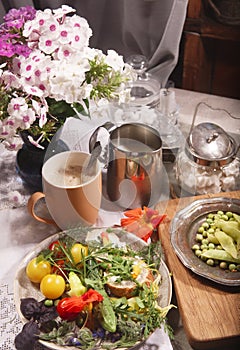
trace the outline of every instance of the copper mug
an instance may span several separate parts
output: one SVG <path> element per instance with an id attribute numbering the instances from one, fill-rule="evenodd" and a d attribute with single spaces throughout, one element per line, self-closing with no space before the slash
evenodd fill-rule
<path id="1" fill-rule="evenodd" d="M 98 138 L 99 129 L 103 127 L 108 130 L 109 134 L 106 168 L 106 187 L 107 195 L 111 201 L 123 208 L 133 208 L 145 206 L 151 206 L 157 203 L 161 194 L 162 162 L 162 141 L 157 130 L 147 125 L 139 123 L 135 123 L 123 124 L 117 127 L 113 124 L 108 122 L 96 130 L 90 138 L 90 152 Z"/>

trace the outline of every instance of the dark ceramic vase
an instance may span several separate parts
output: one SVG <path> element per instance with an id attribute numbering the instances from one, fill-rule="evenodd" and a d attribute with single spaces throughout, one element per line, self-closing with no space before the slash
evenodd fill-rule
<path id="1" fill-rule="evenodd" d="M 44 149 L 37 148 L 28 141 L 28 132 L 22 132 L 21 137 L 24 143 L 21 149 L 17 152 L 16 161 L 16 168 L 19 175 L 25 184 L 35 191 L 42 191 L 42 177 L 41 173 L 44 162 L 49 158 L 55 154 L 69 150 L 66 144 L 61 140 L 54 140 L 50 143 L 46 141 L 44 145 Z"/>

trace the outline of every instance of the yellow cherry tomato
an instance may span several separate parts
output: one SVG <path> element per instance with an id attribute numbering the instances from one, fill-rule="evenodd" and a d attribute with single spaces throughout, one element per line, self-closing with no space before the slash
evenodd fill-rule
<path id="1" fill-rule="evenodd" d="M 35 257 L 28 263 L 26 269 L 26 273 L 31 282 L 38 283 L 40 283 L 43 277 L 46 275 L 51 273 L 51 266 L 49 262 L 45 260 L 42 260 L 38 262 L 37 258 Z"/>
<path id="2" fill-rule="evenodd" d="M 58 298 L 64 293 L 66 285 L 65 282 L 64 278 L 62 276 L 54 274 L 49 274 L 44 277 L 43 278 L 40 284 L 40 289 L 42 294 L 48 299 L 56 299 Z"/>
<path id="3" fill-rule="evenodd" d="M 88 252 L 88 247 L 83 245 L 79 243 L 75 243 L 72 247 L 71 249 L 71 253 L 74 263 L 77 264 L 81 262 L 83 258 L 83 256 L 87 256 Z"/>

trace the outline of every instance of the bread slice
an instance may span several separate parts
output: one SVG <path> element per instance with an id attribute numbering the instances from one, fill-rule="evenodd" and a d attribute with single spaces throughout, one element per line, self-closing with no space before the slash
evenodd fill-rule
<path id="1" fill-rule="evenodd" d="M 110 276 L 108 277 L 106 286 L 112 296 L 119 297 L 124 297 L 129 298 L 135 295 L 136 290 L 139 285 L 141 286 L 141 285 L 145 284 L 149 286 L 154 281 L 154 277 L 151 270 L 150 269 L 145 262 L 139 259 L 134 261 L 133 266 L 133 270 L 132 274 L 133 280 L 123 280 L 119 282 L 118 280 L 118 276 Z"/>

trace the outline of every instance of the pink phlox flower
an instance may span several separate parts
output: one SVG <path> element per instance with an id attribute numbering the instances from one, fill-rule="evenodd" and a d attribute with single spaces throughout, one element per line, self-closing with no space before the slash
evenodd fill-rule
<path id="1" fill-rule="evenodd" d="M 31 49 L 24 43 L 20 42 L 19 37 L 20 39 L 20 35 L 16 33 L 2 32 L 2 30 L 0 30 L 0 55 L 2 56 L 11 57 L 15 55 L 23 55 L 24 57 L 28 57 L 29 53 L 30 55 Z"/>
<path id="2" fill-rule="evenodd" d="M 13 56 L 14 56 L 15 53 L 14 46 L 12 43 L 8 43 L 3 40 L 2 41 L 0 37 L 0 56 L 4 56 L 9 58 Z"/>
<path id="3" fill-rule="evenodd" d="M 4 16 L 4 20 L 5 22 L 21 19 L 25 21 L 34 19 L 34 18 L 36 14 L 36 10 L 31 6 L 24 6 L 26 7 L 21 7 L 18 9 L 13 8 L 9 10 L 7 14 Z"/>
<path id="4" fill-rule="evenodd" d="M 6 42 L 10 42 L 12 39 L 16 39 L 20 38 L 20 37 L 19 33 L 14 33 L 6 31 L 6 29 L 2 26 L 0 26 L 0 30 L 1 40 Z"/>
<path id="5" fill-rule="evenodd" d="M 8 29 L 21 29 L 23 26 L 25 22 L 24 19 L 20 18 L 18 19 L 14 19 L 16 20 L 9 21 L 5 23 L 5 28 Z"/>
<path id="6" fill-rule="evenodd" d="M 16 43 L 14 46 L 14 50 L 16 55 L 24 56 L 26 58 L 29 56 L 32 50 L 32 49 L 28 47 L 28 46 L 24 44 Z"/>

